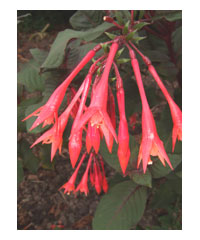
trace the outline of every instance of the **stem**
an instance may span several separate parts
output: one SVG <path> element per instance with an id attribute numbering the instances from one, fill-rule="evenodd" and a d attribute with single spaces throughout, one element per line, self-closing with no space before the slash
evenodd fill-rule
<path id="1" fill-rule="evenodd" d="M 103 20 L 110 23 L 114 24 L 117 28 L 122 29 L 123 29 L 123 26 L 120 26 L 116 21 L 115 23 L 114 19 L 108 16 L 104 16 Z"/>
<path id="2" fill-rule="evenodd" d="M 104 71 L 102 75 L 101 79 L 97 85 L 96 88 L 101 88 L 101 91 L 99 93 L 104 95 L 104 101 L 108 102 L 107 101 L 108 89 L 108 79 L 111 67 L 115 56 L 119 45 L 118 42 L 113 42 L 113 43 L 110 48 L 110 50 L 106 63 Z M 101 98 L 102 98 L 102 96 L 98 96 Z"/>
<path id="3" fill-rule="evenodd" d="M 129 51 L 130 56 L 131 58 L 131 62 L 135 76 L 139 91 L 142 103 L 142 104 L 144 108 L 147 107 L 149 108 L 149 106 L 145 92 L 140 71 L 138 60 L 136 59 L 134 51 L 131 49 L 129 45 L 125 43 Z"/>
<path id="4" fill-rule="evenodd" d="M 116 84 L 117 92 L 117 96 L 118 104 L 120 119 L 124 119 L 125 118 L 126 120 L 125 109 L 125 99 L 124 95 L 123 82 L 119 73 L 119 71 L 117 65 L 113 62 L 115 70 L 115 72 L 117 80 Z"/>
<path id="5" fill-rule="evenodd" d="M 84 81 L 84 84 L 83 91 L 80 103 L 77 114 L 72 127 L 72 130 L 76 127 L 83 112 L 85 105 L 85 104 L 87 97 L 88 93 L 92 78 L 92 74 L 89 73 L 86 77 Z"/>
<path id="6" fill-rule="evenodd" d="M 151 74 L 157 83 L 167 100 L 168 102 L 172 100 L 172 99 L 163 83 L 161 80 L 154 67 L 151 63 L 151 61 L 144 55 L 140 52 L 140 51 L 133 43 L 129 42 L 131 45 L 138 53 L 142 58 L 144 62 L 148 67 L 148 69 Z"/>

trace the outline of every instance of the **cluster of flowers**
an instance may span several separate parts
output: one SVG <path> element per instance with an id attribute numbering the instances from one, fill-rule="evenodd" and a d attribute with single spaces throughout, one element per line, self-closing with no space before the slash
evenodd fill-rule
<path id="1" fill-rule="evenodd" d="M 105 44 L 111 44 L 109 53 L 105 53 L 92 64 L 85 78 L 77 92 L 71 87 L 71 97 L 67 107 L 62 114 L 58 117 L 58 110 L 62 102 L 69 84 L 85 65 L 95 56 L 96 52 L 101 49 L 102 45 L 98 44 L 94 49 L 90 50 L 87 54 L 66 79 L 53 93 L 45 105 L 42 106 L 24 119 L 25 120 L 33 116 L 38 116 L 30 130 L 43 123 L 43 127 L 53 123 L 53 127 L 48 130 L 33 143 L 31 148 L 40 142 L 47 144 L 51 142 L 51 159 L 52 161 L 57 150 L 61 153 L 62 143 L 62 137 L 70 115 L 74 118 L 68 145 L 71 164 L 73 168 L 76 166 L 82 147 L 82 133 L 86 130 L 86 146 L 87 152 L 84 153 L 69 181 L 61 187 L 67 193 L 81 191 L 88 195 L 88 189 L 87 185 L 89 170 L 90 172 L 90 179 L 92 186 L 94 186 L 98 194 L 102 191 L 107 192 L 108 186 L 105 175 L 102 157 L 98 154 L 101 140 L 104 135 L 107 148 L 111 154 L 114 138 L 118 146 L 118 158 L 124 175 L 130 158 L 129 138 L 128 125 L 125 112 L 125 96 L 122 79 L 115 61 L 115 56 L 119 48 L 123 45 L 127 47 L 138 87 L 142 103 L 142 138 L 139 151 L 137 167 L 142 163 L 144 174 L 146 171 L 147 165 L 152 163 L 150 156 L 158 156 L 163 165 L 167 162 L 169 166 L 173 169 L 162 142 L 157 133 L 155 121 L 149 106 L 146 96 L 141 76 L 138 60 L 136 59 L 134 50 L 138 52 L 147 66 L 149 71 L 157 83 L 164 95 L 170 107 L 173 122 L 172 143 L 172 151 L 174 151 L 176 140 L 182 140 L 182 112 L 169 94 L 149 59 L 141 53 L 138 49 L 131 41 L 127 41 L 123 34 Z M 108 80 L 110 71 L 113 66 L 116 77 L 116 92 L 119 114 L 118 137 L 116 133 L 115 103 L 113 94 Z M 88 152 L 89 158 L 85 172 L 79 185 L 75 188 L 75 181 L 80 167 Z M 86 106 L 86 100 L 91 86 L 91 100 L 89 106 Z"/>

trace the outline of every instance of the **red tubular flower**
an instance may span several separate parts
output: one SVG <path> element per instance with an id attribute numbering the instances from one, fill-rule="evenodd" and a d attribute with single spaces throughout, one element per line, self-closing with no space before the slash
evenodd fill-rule
<path id="1" fill-rule="evenodd" d="M 76 94 L 76 92 L 75 88 L 71 87 L 70 89 L 70 93 L 67 98 L 67 106 L 69 105 L 73 98 Z M 71 116 L 74 120 L 78 111 L 79 103 L 77 100 L 77 102 L 72 109 L 70 113 Z"/>
<path id="2" fill-rule="evenodd" d="M 86 153 L 84 153 L 76 169 L 71 177 L 68 182 L 63 185 L 60 189 L 65 189 L 64 192 L 65 194 L 67 191 L 68 195 L 70 192 L 75 190 L 75 182 L 79 169 L 82 164 L 83 160 L 85 159 Z"/>
<path id="3" fill-rule="evenodd" d="M 86 148 L 88 153 L 89 153 L 91 149 L 93 144 L 92 143 L 92 127 L 89 121 L 88 125 L 86 139 Z"/>
<path id="4" fill-rule="evenodd" d="M 101 156 L 100 155 L 100 160 L 102 171 L 102 187 L 104 192 L 106 193 L 108 190 L 108 185 L 107 180 L 105 175 L 104 164 Z"/>
<path id="5" fill-rule="evenodd" d="M 91 125 L 89 121 L 88 125 L 88 129 L 86 137 L 86 144 L 87 152 L 89 153 L 92 146 L 97 154 L 98 153 L 100 145 L 100 134 L 99 130 L 96 125 L 92 126 Z"/>
<path id="6" fill-rule="evenodd" d="M 84 81 L 79 89 L 71 102 L 64 112 L 62 113 L 58 119 L 58 127 L 57 124 L 54 124 L 52 128 L 47 131 L 42 135 L 32 144 L 31 148 L 40 142 L 43 142 L 43 144 L 47 144 L 52 143 L 51 152 L 51 161 L 52 161 L 58 148 L 59 148 L 59 151 L 61 154 L 62 140 L 63 133 L 67 124 L 70 113 L 80 96 L 84 88 Z"/>
<path id="7" fill-rule="evenodd" d="M 112 147 L 113 135 L 117 143 L 117 137 L 114 129 L 108 114 L 106 110 L 107 110 L 108 85 L 108 78 L 111 66 L 116 53 L 118 48 L 118 43 L 114 41 L 110 49 L 105 68 L 100 81 L 97 84 L 93 92 L 91 101 L 90 105 L 86 111 L 82 116 L 80 119 L 79 124 L 74 130 L 73 128 L 71 135 L 78 131 L 89 121 L 91 125 L 92 126 L 96 125 L 96 127 L 100 129 L 103 133 L 109 150 L 111 153 Z"/>
<path id="8" fill-rule="evenodd" d="M 87 167 L 83 176 L 81 180 L 81 181 L 77 187 L 75 191 L 76 192 L 80 190 L 80 192 L 84 192 L 87 197 L 88 192 L 89 192 L 87 183 L 88 181 L 88 173 L 91 163 L 93 159 L 93 153 L 91 153 L 88 161 Z"/>
<path id="9" fill-rule="evenodd" d="M 182 112 L 178 106 L 174 101 L 168 92 L 160 78 L 150 60 L 139 51 L 135 45 L 130 42 L 130 43 L 137 52 L 139 53 L 142 58 L 144 62 L 148 67 L 148 69 L 151 74 L 157 83 L 164 95 L 169 105 L 171 113 L 174 126 L 173 125 L 172 138 L 172 151 L 174 152 L 175 145 L 176 141 L 177 138 L 182 141 Z"/>
<path id="10" fill-rule="evenodd" d="M 69 151 L 71 163 L 73 168 L 74 168 L 79 156 L 82 146 L 82 133 L 83 129 L 81 129 L 75 133 L 70 137 L 69 144 Z M 91 82 L 92 78 L 92 74 L 90 71 L 89 73 L 86 77 L 84 83 L 84 88 L 81 99 L 77 114 L 76 115 L 72 128 L 72 130 L 76 127 L 80 119 L 80 117 L 84 109 L 85 104 L 87 96 Z"/>
<path id="11" fill-rule="evenodd" d="M 85 104 L 87 97 L 89 89 L 92 79 L 92 77 L 94 73 L 97 69 L 96 64 L 104 58 L 105 57 L 104 55 L 94 62 L 90 68 L 89 72 L 85 79 L 84 84 L 82 96 L 78 110 L 72 127 L 72 131 L 78 126 L 80 118 L 85 108 Z M 72 165 L 73 169 L 74 168 L 79 156 L 82 146 L 82 134 L 83 128 L 80 128 L 79 131 L 78 131 L 73 134 L 71 134 L 69 142 L 69 150 L 70 158 Z"/>
<path id="12" fill-rule="evenodd" d="M 142 159 L 143 165 L 143 170 L 145 174 L 147 166 L 147 165 L 151 163 L 150 155 L 154 156 L 158 156 L 158 157 L 164 166 L 166 164 L 165 163 L 164 159 L 172 169 L 173 169 L 169 159 L 164 148 L 163 142 L 159 139 L 159 137 L 157 133 L 155 122 L 149 106 L 148 103 L 144 89 L 141 76 L 139 65 L 134 53 L 132 49 L 128 46 L 126 47 L 128 47 L 131 59 L 131 62 L 136 79 L 137 84 L 139 89 L 140 95 L 142 102 L 142 141 L 140 147 L 137 166 L 138 168 Z"/>
<path id="13" fill-rule="evenodd" d="M 152 75 L 156 81 L 163 93 L 169 105 L 173 122 L 172 141 L 172 152 L 174 152 L 174 150 L 177 137 L 178 139 L 178 140 L 182 141 L 182 112 L 178 106 L 171 97 L 168 92 L 161 80 L 157 73 L 155 69 L 152 65 L 149 65 L 148 67 L 149 71 Z"/>
<path id="14" fill-rule="evenodd" d="M 94 49 L 89 51 L 87 54 L 77 66 L 65 80 L 53 93 L 50 97 L 46 104 L 39 108 L 31 114 L 21 121 L 24 121 L 28 119 L 33 116 L 38 116 L 36 120 L 30 129 L 31 130 L 33 129 L 42 123 L 43 123 L 43 127 L 47 125 L 47 124 L 51 124 L 54 123 L 54 118 L 57 124 L 58 114 L 57 112 L 64 97 L 66 90 L 68 86 L 74 78 L 87 63 L 95 56 L 96 52 L 100 50 L 102 45 L 98 44 Z"/>
<path id="15" fill-rule="evenodd" d="M 97 193 L 100 194 L 101 190 L 101 176 L 100 169 L 98 167 L 100 166 L 97 166 L 97 162 L 95 160 L 93 165 L 94 169 L 94 173 L 95 183 L 95 188 Z"/>
<path id="16" fill-rule="evenodd" d="M 95 182 L 94 173 L 92 168 L 92 164 L 90 167 L 90 181 L 92 186 L 94 186 Z"/>
<path id="17" fill-rule="evenodd" d="M 70 159 L 72 167 L 74 168 L 79 157 L 81 151 L 82 145 L 82 130 L 81 130 L 76 133 L 70 138 L 68 146 L 69 150 Z"/>
<path id="18" fill-rule="evenodd" d="M 124 175 L 128 164 L 128 162 L 130 157 L 129 138 L 128 126 L 126 117 L 125 112 L 125 98 L 124 94 L 123 83 L 121 78 L 117 67 L 115 63 L 114 62 L 114 66 L 117 79 L 116 85 L 117 93 L 117 97 L 119 112 L 120 119 L 118 133 L 118 143 L 119 141 L 118 150 L 118 156 L 120 164 L 123 173 Z"/>

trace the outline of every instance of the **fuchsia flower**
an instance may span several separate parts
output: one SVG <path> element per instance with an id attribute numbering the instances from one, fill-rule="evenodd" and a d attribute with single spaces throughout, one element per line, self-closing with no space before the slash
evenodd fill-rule
<path id="1" fill-rule="evenodd" d="M 164 166 L 166 164 L 165 163 L 164 159 L 172 169 L 173 169 L 169 159 L 164 148 L 163 142 L 160 139 L 157 133 L 155 122 L 149 106 L 148 103 L 144 89 L 141 76 L 139 65 L 134 53 L 132 49 L 128 46 L 131 59 L 131 62 L 136 79 L 137 84 L 139 89 L 140 95 L 142 102 L 142 140 L 139 151 L 137 168 L 139 166 L 142 159 L 143 165 L 143 170 L 145 174 L 147 166 L 147 165 L 152 163 L 151 158 L 150 160 L 150 155 L 154 156 L 158 156 L 158 157 Z"/>
<path id="2" fill-rule="evenodd" d="M 116 85 L 117 93 L 117 97 L 119 112 L 120 119 L 118 133 L 118 143 L 119 141 L 118 150 L 118 156 L 120 164 L 123 173 L 124 175 L 129 161 L 130 156 L 129 139 L 128 125 L 125 113 L 125 97 L 124 92 L 122 79 L 121 78 L 117 67 L 115 63 L 114 62 L 115 71 L 117 79 Z"/>
<path id="3" fill-rule="evenodd" d="M 174 153 L 174 150 L 177 137 L 178 139 L 178 140 L 182 141 L 182 112 L 178 106 L 174 101 L 168 92 L 160 78 L 150 60 L 140 52 L 134 44 L 130 42 L 130 43 L 135 50 L 139 53 L 142 58 L 144 62 L 148 67 L 148 69 L 151 74 L 157 83 L 164 95 L 169 105 L 171 113 L 174 126 L 173 125 L 172 138 L 172 150 Z"/>
<path id="4" fill-rule="evenodd" d="M 105 174 L 104 166 L 103 161 L 101 155 L 99 155 L 100 165 L 101 163 L 101 170 L 100 168 L 98 160 L 97 162 L 97 157 L 94 155 L 93 169 L 91 166 L 90 169 L 90 179 L 91 185 L 95 187 L 97 193 L 100 194 L 102 188 L 105 193 L 108 191 L 108 185 L 107 180 Z M 101 171 L 102 168 L 102 173 Z"/>
<path id="5" fill-rule="evenodd" d="M 82 165 L 84 158 L 85 160 L 86 154 L 87 153 L 84 153 L 76 169 L 71 177 L 68 182 L 63 185 L 60 189 L 64 188 L 65 189 L 64 192 L 65 194 L 67 191 L 68 195 L 71 191 L 75 191 L 75 183 L 77 175 L 81 165 Z"/>
<path id="6" fill-rule="evenodd" d="M 178 106 L 171 97 L 168 92 L 161 80 L 156 71 L 154 67 L 150 64 L 148 67 L 149 71 L 152 75 L 156 81 L 163 93 L 169 105 L 173 122 L 172 139 L 172 152 L 174 152 L 174 150 L 177 137 L 178 139 L 178 140 L 182 141 L 182 112 Z"/>
<path id="7" fill-rule="evenodd" d="M 118 157 L 123 174 L 125 175 L 130 156 L 129 137 L 128 125 L 125 112 L 125 95 L 122 80 L 114 60 L 116 54 L 120 43 L 124 43 L 129 50 L 132 65 L 139 91 L 142 103 L 142 138 L 138 158 L 137 167 L 139 167 L 142 160 L 143 170 L 145 174 L 148 164 L 152 164 L 150 156 L 157 156 L 165 167 L 165 160 L 172 169 L 173 169 L 162 142 L 157 133 L 155 121 L 149 106 L 142 81 L 139 65 L 134 52 L 126 42 L 122 36 L 112 41 L 109 53 L 99 58 L 91 67 L 81 86 L 77 92 L 72 87 L 70 94 L 71 98 L 67 98 L 68 106 L 62 114 L 58 117 L 58 110 L 62 102 L 68 86 L 81 69 L 93 58 L 95 54 L 102 46 L 98 45 L 86 55 L 78 65 L 59 87 L 52 94 L 46 104 L 42 106 L 24 119 L 23 121 L 33 116 L 38 116 L 30 129 L 30 131 L 43 122 L 43 126 L 54 123 L 53 127 L 48 130 L 37 139 L 32 145 L 31 148 L 40 142 L 44 144 L 51 144 L 51 162 L 57 150 L 61 153 L 63 138 L 63 133 L 67 124 L 70 114 L 74 119 L 68 145 L 71 164 L 73 168 L 76 166 L 82 147 L 82 135 L 84 129 L 86 132 L 86 145 L 87 153 L 85 152 L 81 158 L 73 174 L 68 181 L 59 189 L 64 189 L 64 193 L 77 192 L 84 192 L 86 196 L 89 192 L 88 185 L 88 173 L 90 179 L 91 185 L 95 188 L 97 193 L 100 194 L 102 190 L 106 193 L 108 190 L 108 184 L 105 174 L 104 165 L 102 157 L 98 154 L 100 146 L 100 140 L 104 136 L 109 151 L 111 154 L 114 138 L 118 145 Z M 174 125 L 172 135 L 172 150 L 174 151 L 176 140 L 182 140 L 182 112 L 170 96 L 149 59 L 144 56 L 132 43 L 130 43 L 142 57 L 150 72 L 157 82 L 168 102 L 171 112 Z M 108 81 L 112 63 L 114 66 L 116 81 L 116 91 L 119 113 L 118 137 L 115 132 L 116 126 L 115 99 Z M 79 184 L 75 188 L 75 182 L 80 168 L 88 152 L 90 154 L 86 169 Z M 100 70 L 93 83 L 90 105 L 87 108 L 86 102 L 93 75 L 98 69 Z M 133 124 L 136 122 L 136 117 L 131 117 Z"/>
<path id="8" fill-rule="evenodd" d="M 108 114 L 106 110 L 107 110 L 107 106 L 108 86 L 108 78 L 110 69 L 112 65 L 113 60 L 118 48 L 118 44 L 117 42 L 113 42 L 112 46 L 111 46 L 104 71 L 100 80 L 95 87 L 93 91 L 92 97 L 90 105 L 86 111 L 82 116 L 80 119 L 79 124 L 76 128 L 72 129 L 71 135 L 72 135 L 76 132 L 77 132 L 89 121 L 91 125 L 91 126 L 95 126 L 100 129 L 105 137 L 106 143 L 108 148 L 110 152 L 112 151 L 113 137 L 113 135 L 117 143 L 117 137 L 114 129 Z"/>
<path id="9" fill-rule="evenodd" d="M 82 146 L 82 133 L 83 129 L 80 129 L 80 130 L 72 135 L 69 140 L 69 151 L 71 163 L 73 168 L 74 168 L 80 154 Z M 80 118 L 81 115 L 84 109 L 87 96 L 91 82 L 92 78 L 92 72 L 89 72 L 85 79 L 83 89 L 84 89 L 82 95 L 79 107 L 74 121 L 72 127 L 72 131 L 78 125 Z"/>
<path id="10" fill-rule="evenodd" d="M 89 192 L 87 183 L 88 179 L 88 173 L 91 163 L 93 159 L 93 153 L 91 153 L 88 161 L 87 167 L 83 176 L 81 180 L 81 181 L 77 187 L 75 191 L 76 192 L 80 190 L 80 192 L 84 192 L 87 197 L 88 192 Z"/>
<path id="11" fill-rule="evenodd" d="M 98 157 L 100 157 L 100 161 L 102 170 L 102 188 L 105 193 L 108 191 L 108 185 L 107 180 L 105 174 L 104 165 L 103 160 L 101 155 Z"/>
<path id="12" fill-rule="evenodd" d="M 104 55 L 94 62 L 90 68 L 89 72 L 85 79 L 85 82 L 83 88 L 84 89 L 82 95 L 78 110 L 74 121 L 73 123 L 71 133 L 79 124 L 79 122 L 82 114 L 86 107 L 85 104 L 87 97 L 94 72 L 96 71 L 98 67 L 96 67 L 97 63 L 101 61 L 105 56 Z M 69 141 L 69 151 L 71 163 L 73 168 L 74 168 L 80 154 L 82 146 L 82 134 L 83 128 L 80 128 L 78 131 L 71 134 Z"/>
<path id="13" fill-rule="evenodd" d="M 88 124 L 88 128 L 86 138 L 86 144 L 87 152 L 89 153 L 92 147 L 93 147 L 96 153 L 98 153 L 100 145 L 100 135 L 99 128 L 95 125 L 92 126 L 90 122 Z"/>
<path id="14" fill-rule="evenodd" d="M 49 124 L 55 123 L 54 122 L 54 118 L 56 123 L 57 123 L 58 115 L 58 109 L 60 106 L 64 97 L 66 90 L 68 86 L 74 78 L 87 63 L 95 56 L 96 52 L 100 50 L 101 49 L 101 45 L 97 45 L 94 49 L 90 50 L 87 54 L 66 79 L 65 80 L 53 93 L 50 97 L 46 104 L 42 106 L 36 110 L 31 114 L 21 121 L 24 121 L 28 119 L 33 116 L 37 116 L 37 118 L 30 129 L 31 130 L 33 129 L 42 123 L 43 123 L 43 127 Z"/>
<path id="15" fill-rule="evenodd" d="M 69 194 L 73 191 L 74 193 L 79 192 L 77 191 L 84 192 L 86 196 L 87 195 L 89 191 L 88 186 L 88 174 L 90 174 L 90 179 L 91 185 L 95 187 L 97 193 L 100 194 L 102 188 L 104 192 L 108 192 L 108 184 L 105 175 L 104 166 L 103 161 L 101 156 L 99 154 L 99 158 L 101 165 L 101 170 L 98 161 L 97 155 L 96 155 L 92 152 L 90 155 L 85 172 L 84 173 L 80 182 L 76 188 L 75 187 L 75 183 L 79 169 L 83 162 L 86 156 L 86 152 L 85 152 L 82 157 L 76 169 L 71 177 L 68 182 L 67 182 L 59 189 L 64 189 L 64 193 L 68 193 Z M 93 163 L 93 169 L 92 166 L 92 161 Z"/>
<path id="16" fill-rule="evenodd" d="M 83 82 L 83 83 L 76 94 L 71 102 L 64 112 L 62 113 L 58 119 L 58 120 L 57 124 L 54 124 L 52 128 L 48 130 L 42 135 L 32 144 L 31 148 L 40 142 L 43 142 L 43 144 L 47 144 L 52 143 L 51 152 L 51 161 L 52 161 L 54 157 L 57 150 L 58 148 L 60 153 L 61 153 L 62 143 L 62 136 L 68 121 L 70 113 L 80 96 L 83 90 L 84 84 L 86 82 Z"/>
<path id="17" fill-rule="evenodd" d="M 101 174 L 99 167 L 99 165 L 97 165 L 96 160 L 93 165 L 94 171 L 94 182 L 95 188 L 97 193 L 100 194 L 101 190 L 102 177 Z"/>

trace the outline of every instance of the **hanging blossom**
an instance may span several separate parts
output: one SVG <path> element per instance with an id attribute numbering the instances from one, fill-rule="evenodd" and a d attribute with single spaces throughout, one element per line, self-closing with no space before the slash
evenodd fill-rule
<path id="1" fill-rule="evenodd" d="M 106 193 L 108 190 L 108 185 L 107 180 L 105 174 L 104 165 L 103 161 L 102 156 L 98 154 L 98 155 L 93 152 L 90 153 L 86 168 L 84 173 L 79 184 L 75 186 L 76 179 L 80 168 L 84 160 L 86 159 L 87 153 L 85 152 L 82 156 L 80 161 L 72 176 L 70 178 L 60 189 L 64 189 L 64 193 L 70 194 L 72 191 L 75 195 L 78 191 L 85 193 L 86 197 L 87 196 L 89 191 L 88 186 L 88 175 L 91 185 L 91 186 L 95 187 L 96 193 L 100 194 L 102 190 Z"/>
<path id="2" fill-rule="evenodd" d="M 125 96 L 123 86 L 123 82 L 120 75 L 116 64 L 114 63 L 115 72 L 117 80 L 116 81 L 117 97 L 119 113 L 120 121 L 119 120 L 118 137 L 118 143 L 119 141 L 118 148 L 118 156 L 121 168 L 124 175 L 129 161 L 130 156 L 129 139 L 128 125 L 125 112 Z"/>
<path id="3" fill-rule="evenodd" d="M 169 166 L 173 169 L 173 168 L 170 161 L 164 148 L 163 142 L 160 139 L 157 133 L 155 122 L 147 100 L 145 92 L 142 81 L 138 60 L 136 59 L 134 51 L 127 45 L 129 52 L 133 69 L 138 87 L 142 103 L 142 139 L 139 151 L 137 167 L 139 167 L 141 161 L 142 159 L 144 173 L 146 172 L 147 166 L 148 164 L 152 164 L 152 159 L 151 161 L 150 155 L 154 156 L 158 156 L 158 157 L 164 166 L 165 166 L 165 161 L 167 162 Z"/>
<path id="4" fill-rule="evenodd" d="M 52 161 L 54 157 L 57 150 L 58 148 L 61 155 L 62 141 L 62 139 L 63 133 L 66 127 L 70 114 L 71 114 L 73 118 L 75 118 L 74 122 L 76 125 L 78 118 L 82 112 L 85 106 L 86 97 L 91 83 L 92 76 L 96 70 L 96 64 L 103 58 L 99 58 L 91 67 L 86 77 L 78 91 L 72 90 L 72 95 L 73 97 L 70 102 L 68 106 L 65 110 L 59 117 L 57 123 L 54 124 L 52 128 L 47 131 L 41 136 L 32 144 L 31 148 L 40 142 L 43 142 L 43 144 L 52 144 L 51 151 L 51 161 Z M 71 153 L 70 158 L 73 169 L 75 165 L 82 147 L 82 139 L 76 137 L 75 142 L 73 137 L 72 140 L 69 145 L 70 151 Z M 82 95 L 81 101 L 79 98 Z M 73 151 L 74 150 L 75 154 L 73 156 Z M 82 136 L 82 131 L 81 134 Z"/>
<path id="5" fill-rule="evenodd" d="M 111 46 L 110 49 L 107 59 L 104 71 L 99 82 L 98 82 L 93 90 L 93 92 L 90 105 L 83 115 L 81 117 L 79 121 L 79 123 L 71 132 L 71 137 L 74 133 L 79 131 L 88 121 L 92 128 L 94 125 L 95 127 L 101 129 L 99 130 L 103 133 L 109 151 L 112 152 L 113 138 L 114 137 L 116 142 L 117 142 L 117 138 L 114 127 L 113 126 L 109 116 L 107 112 L 107 108 L 108 88 L 108 78 L 111 67 L 116 53 L 119 45 L 117 41 L 114 41 Z"/>
<path id="6" fill-rule="evenodd" d="M 49 124 L 50 124 L 54 123 L 54 119 L 57 127 L 58 123 L 57 125 L 58 115 L 58 110 L 61 104 L 68 86 L 75 77 L 86 64 L 95 56 L 96 52 L 100 50 L 101 49 L 101 45 L 99 43 L 98 45 L 88 52 L 87 54 L 71 73 L 65 80 L 53 93 L 50 97 L 46 104 L 42 106 L 29 115 L 25 118 L 22 120 L 24 121 L 28 119 L 33 116 L 37 116 L 37 118 L 31 127 L 30 130 L 34 129 L 36 127 L 42 123 L 43 123 L 43 127 Z"/>
<path id="7" fill-rule="evenodd" d="M 72 192 L 75 194 L 80 191 L 87 195 L 89 191 L 88 184 L 89 181 L 98 194 L 108 191 L 108 184 L 105 174 L 103 158 L 99 153 L 101 139 L 104 137 L 109 152 L 111 153 L 113 145 L 114 139 L 118 145 L 117 154 L 123 175 L 125 175 L 131 154 L 131 150 L 129 144 L 129 137 L 128 124 L 125 111 L 125 94 L 123 86 L 123 81 L 120 74 L 115 60 L 122 43 L 128 48 L 132 66 L 134 72 L 140 95 L 142 104 L 142 138 L 138 156 L 137 167 L 138 169 L 141 163 L 145 174 L 148 164 L 152 164 L 151 156 L 157 156 L 164 166 L 166 162 L 173 170 L 173 168 L 165 150 L 163 143 L 158 136 L 155 122 L 147 100 L 141 76 L 139 65 L 134 53 L 133 49 L 139 53 L 164 95 L 170 107 L 172 118 L 174 124 L 172 134 L 172 150 L 174 151 L 176 140 L 182 140 L 182 112 L 169 94 L 149 59 L 140 52 L 130 41 L 126 41 L 125 36 L 120 36 L 106 43 L 111 45 L 109 51 L 94 61 L 80 87 L 77 91 L 71 86 L 68 96 L 66 109 L 58 117 L 58 111 L 61 104 L 66 93 L 68 86 L 85 65 L 95 56 L 96 52 L 101 49 L 102 45 L 98 44 L 94 49 L 90 50 L 87 54 L 64 81 L 53 93 L 47 102 L 24 119 L 24 121 L 33 116 L 38 116 L 30 129 L 31 130 L 43 123 L 42 127 L 53 123 L 53 126 L 39 137 L 32 145 L 32 147 L 41 142 L 44 144 L 51 144 L 51 162 L 57 151 L 61 154 L 63 139 L 63 134 L 70 116 L 74 119 L 68 143 L 69 154 L 72 167 L 76 169 L 69 179 L 60 189 L 64 189 L 64 193 L 70 194 Z M 116 92 L 109 83 L 109 75 L 113 66 L 116 79 Z M 86 131 L 86 149 L 79 160 L 82 148 L 82 143 L 83 131 Z M 76 180 L 80 169 L 85 165 L 85 171 L 80 182 L 76 185 Z M 116 117 L 114 92 L 116 94 L 119 116 L 119 122 Z M 119 25 L 112 19 L 107 17 L 104 20 L 112 22 L 116 26 L 121 29 L 124 27 Z M 91 87 L 91 98 L 89 106 L 85 105 L 87 99 Z M 136 122 L 136 114 L 129 119 L 134 127 Z"/>
<path id="8" fill-rule="evenodd" d="M 138 48 L 131 42 L 130 41 L 131 46 L 139 53 L 142 58 L 144 62 L 148 67 L 148 69 L 151 74 L 157 83 L 165 97 L 169 105 L 172 117 L 173 123 L 172 140 L 172 151 L 174 152 L 176 141 L 177 139 L 181 141 L 182 141 L 182 112 L 178 106 L 174 101 L 170 95 L 167 90 L 156 71 L 150 60 L 140 52 Z"/>

